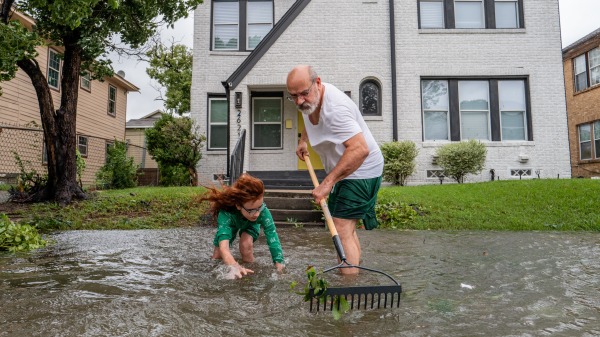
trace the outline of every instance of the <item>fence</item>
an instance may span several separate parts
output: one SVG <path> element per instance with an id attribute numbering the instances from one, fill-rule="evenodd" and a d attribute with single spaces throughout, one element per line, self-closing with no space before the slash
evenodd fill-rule
<path id="1" fill-rule="evenodd" d="M 34 126 L 22 126 L 6 125 L 0 124 L 0 181 L 6 183 L 16 183 L 16 178 L 20 171 L 15 154 L 19 157 L 24 166 L 25 171 L 28 172 L 35 170 L 38 174 L 47 174 L 47 159 L 45 155 L 45 151 L 43 131 L 40 127 Z M 79 148 L 86 165 L 85 169 L 82 173 L 81 180 L 84 186 L 95 185 L 97 171 L 105 164 L 106 158 L 106 149 L 107 145 L 113 143 L 115 139 L 111 140 L 87 135 L 78 135 L 87 139 L 86 147 Z"/>

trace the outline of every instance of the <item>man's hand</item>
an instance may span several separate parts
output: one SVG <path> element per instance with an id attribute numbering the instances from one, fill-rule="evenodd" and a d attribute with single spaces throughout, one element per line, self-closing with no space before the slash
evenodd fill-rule
<path id="1" fill-rule="evenodd" d="M 307 143 L 301 139 L 300 141 L 299 139 L 298 145 L 296 151 L 297 156 L 302 160 L 304 161 L 304 157 L 309 155 Z"/>
<path id="2" fill-rule="evenodd" d="M 322 199 L 326 199 L 329 195 L 333 186 L 329 184 L 324 180 L 321 184 L 312 191 L 312 195 L 318 205 L 320 205 Z"/>

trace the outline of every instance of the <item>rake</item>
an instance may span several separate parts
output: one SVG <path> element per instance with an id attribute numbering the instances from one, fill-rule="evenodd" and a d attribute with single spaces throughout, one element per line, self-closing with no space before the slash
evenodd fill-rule
<path id="1" fill-rule="evenodd" d="M 400 297 L 402 290 L 401 284 L 388 274 L 382 271 L 366 267 L 351 264 L 347 262 L 343 247 L 340 240 L 327 204 L 326 200 L 322 198 L 320 205 L 325 216 L 326 222 L 330 233 L 338 256 L 341 263 L 325 270 L 321 273 L 326 273 L 333 270 L 347 268 L 356 268 L 383 275 L 390 279 L 394 284 L 392 285 L 384 285 L 341 287 L 328 287 L 315 293 L 314 289 L 309 289 L 310 305 L 310 311 L 325 311 L 329 310 L 340 309 L 340 299 L 344 298 L 349 305 L 350 309 L 371 309 L 400 307 Z M 313 183 L 316 189 L 319 185 L 319 183 L 313 168 L 309 157 L 305 156 L 305 161 Z"/>

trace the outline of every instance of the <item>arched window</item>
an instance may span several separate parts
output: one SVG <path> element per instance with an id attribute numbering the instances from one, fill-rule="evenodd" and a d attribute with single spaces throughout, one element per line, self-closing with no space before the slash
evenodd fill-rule
<path id="1" fill-rule="evenodd" d="M 381 116 L 381 88 L 378 82 L 372 79 L 368 79 L 363 81 L 360 85 L 359 96 L 360 94 L 359 100 L 360 104 L 359 108 L 363 116 Z"/>

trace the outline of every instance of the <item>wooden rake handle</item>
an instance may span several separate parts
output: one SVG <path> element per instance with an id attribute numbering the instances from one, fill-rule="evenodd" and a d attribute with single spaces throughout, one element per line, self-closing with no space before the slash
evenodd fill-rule
<path id="1" fill-rule="evenodd" d="M 328 208 L 327 202 L 324 197 L 320 203 L 321 208 L 325 216 L 326 222 L 333 241 L 335 247 L 339 257 L 341 261 L 346 262 L 346 257 L 334 223 L 332 217 Z M 314 171 L 312 164 L 310 160 L 309 156 L 304 156 L 304 161 L 305 161 L 311 178 L 314 186 L 316 189 L 319 185 L 319 182 Z"/>

